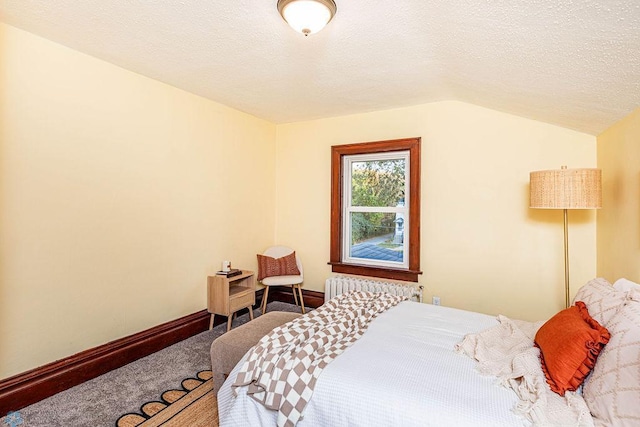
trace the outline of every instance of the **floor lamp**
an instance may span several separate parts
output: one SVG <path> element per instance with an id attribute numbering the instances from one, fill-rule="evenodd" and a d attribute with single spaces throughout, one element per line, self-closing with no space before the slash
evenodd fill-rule
<path id="1" fill-rule="evenodd" d="M 551 170 L 535 171 L 530 173 L 530 208 L 543 209 L 564 209 L 564 253 L 565 275 L 565 306 L 569 308 L 570 300 L 569 273 L 568 236 L 568 209 L 597 209 L 602 207 L 601 170 L 589 168 L 577 169 L 568 169 L 564 166 L 559 170 Z"/>

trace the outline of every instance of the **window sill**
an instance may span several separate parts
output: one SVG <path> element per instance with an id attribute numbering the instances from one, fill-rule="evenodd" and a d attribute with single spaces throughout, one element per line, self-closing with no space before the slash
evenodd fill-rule
<path id="1" fill-rule="evenodd" d="M 332 272 L 382 278 L 413 282 L 418 282 L 418 275 L 423 273 L 419 271 L 404 269 L 397 269 L 385 267 L 373 267 L 368 265 L 352 264 L 348 264 L 340 262 L 328 262 L 332 267 Z"/>

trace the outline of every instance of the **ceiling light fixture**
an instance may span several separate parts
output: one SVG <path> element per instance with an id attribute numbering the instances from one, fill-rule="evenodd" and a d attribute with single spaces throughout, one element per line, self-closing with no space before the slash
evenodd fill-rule
<path id="1" fill-rule="evenodd" d="M 286 22 L 295 30 L 307 36 L 323 29 L 336 13 L 337 8 L 334 0 L 278 0 L 277 6 L 278 10 Z"/>

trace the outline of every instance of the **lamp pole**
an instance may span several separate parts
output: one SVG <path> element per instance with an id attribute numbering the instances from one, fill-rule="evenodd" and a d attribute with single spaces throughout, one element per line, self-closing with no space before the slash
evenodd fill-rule
<path id="1" fill-rule="evenodd" d="M 568 240 L 568 209 L 564 209 L 564 255 L 565 277 L 565 308 L 568 308 L 570 304 L 570 296 L 569 273 L 569 263 Z"/>

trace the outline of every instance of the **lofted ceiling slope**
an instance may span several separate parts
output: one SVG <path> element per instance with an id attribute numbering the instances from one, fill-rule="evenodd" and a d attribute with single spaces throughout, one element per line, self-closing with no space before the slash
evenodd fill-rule
<path id="1" fill-rule="evenodd" d="M 290 29 L 277 12 L 275 0 L 0 0 L 0 21 L 25 30 L 122 67 L 276 123 L 284 123 L 401 107 L 443 100 L 463 101 L 597 135 L 640 105 L 640 0 L 590 0 L 570 1 L 548 0 L 408 0 L 393 2 L 378 0 L 336 0 L 339 12 L 323 31 L 306 38 Z"/>

